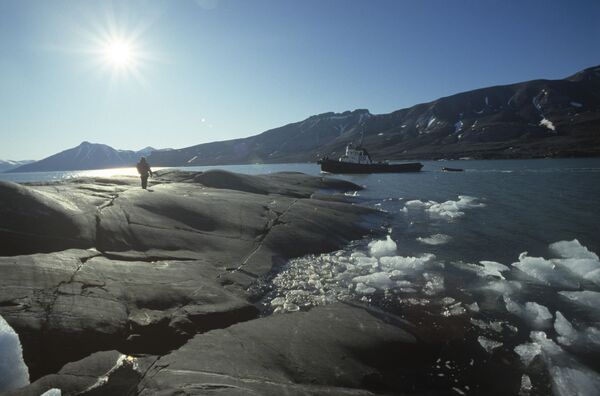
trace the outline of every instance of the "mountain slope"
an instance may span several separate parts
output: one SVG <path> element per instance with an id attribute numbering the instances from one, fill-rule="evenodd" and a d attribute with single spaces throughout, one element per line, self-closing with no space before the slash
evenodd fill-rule
<path id="1" fill-rule="evenodd" d="M 410 159 L 457 158 L 467 156 L 475 158 L 528 158 L 535 157 L 600 155 L 600 67 L 593 67 L 561 80 L 536 80 L 515 84 L 485 88 L 461 93 L 387 114 L 373 115 L 366 110 L 356 110 L 352 112 L 322 114 L 247 138 L 203 144 L 166 152 L 153 152 L 149 161 L 156 166 L 173 166 L 314 161 L 324 155 L 338 156 L 347 143 L 360 141 L 363 135 L 363 144 L 376 159 Z"/>
<path id="2" fill-rule="evenodd" d="M 14 172 L 58 171 L 71 170 L 83 170 L 113 168 L 132 166 L 138 161 L 141 156 L 147 156 L 155 149 L 148 147 L 136 152 L 129 150 L 117 150 L 107 145 L 83 142 L 78 146 L 61 152 L 36 162 L 21 166 L 11 171 Z"/>
<path id="3" fill-rule="evenodd" d="M 34 162 L 35 161 L 27 160 L 20 161 L 4 160 L 0 160 L 0 172 L 7 172 L 19 167 L 19 166 L 27 164 Z"/>

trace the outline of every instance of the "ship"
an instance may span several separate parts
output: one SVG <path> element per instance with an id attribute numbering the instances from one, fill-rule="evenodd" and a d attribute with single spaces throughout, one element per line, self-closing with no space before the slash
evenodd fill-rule
<path id="1" fill-rule="evenodd" d="M 364 174 L 375 173 L 389 173 L 412 172 L 417 172 L 421 170 L 423 166 L 420 162 L 405 163 L 376 162 L 372 160 L 367 150 L 359 146 L 355 148 L 350 143 L 346 148 L 345 154 L 337 160 L 326 157 L 317 162 L 320 166 L 323 172 L 347 174 L 353 174 L 360 173 Z"/>

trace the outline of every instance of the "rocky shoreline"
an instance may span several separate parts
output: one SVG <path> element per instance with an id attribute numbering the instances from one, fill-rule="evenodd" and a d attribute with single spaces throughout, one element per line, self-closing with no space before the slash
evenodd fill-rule
<path id="1" fill-rule="evenodd" d="M 376 212 L 321 192 L 326 190 L 353 191 L 361 188 L 349 182 L 294 173 L 249 176 L 216 170 L 204 172 L 161 171 L 152 181 L 148 191 L 140 190 L 137 178 L 76 179 L 58 183 L 21 185 L 0 181 L 0 239 L 0 313 L 19 335 L 33 384 L 8 394 L 37 395 L 56 387 L 66 394 L 270 394 L 362 394 L 409 391 L 413 381 L 405 376 L 412 370 L 392 361 L 397 354 L 413 350 L 418 342 L 406 323 L 392 316 L 362 306 L 339 303 L 302 312 L 262 317 L 254 302 L 257 297 L 256 286 L 290 258 L 335 250 L 373 231 L 373 224 L 364 220 Z"/>

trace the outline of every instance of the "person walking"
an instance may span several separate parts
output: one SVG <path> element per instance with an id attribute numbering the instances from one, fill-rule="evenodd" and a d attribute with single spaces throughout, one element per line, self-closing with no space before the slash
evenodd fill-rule
<path id="1" fill-rule="evenodd" d="M 153 174 L 149 164 L 147 162 L 145 157 L 141 157 L 139 162 L 137 163 L 136 167 L 141 179 L 141 185 L 142 189 L 147 189 L 147 183 L 149 175 L 153 177 Z"/>

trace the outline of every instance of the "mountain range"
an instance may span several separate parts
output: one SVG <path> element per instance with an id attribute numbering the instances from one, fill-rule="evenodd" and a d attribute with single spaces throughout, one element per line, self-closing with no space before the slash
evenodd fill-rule
<path id="1" fill-rule="evenodd" d="M 330 112 L 312 116 L 302 121 L 275 128 L 251 137 L 202 144 L 180 149 L 156 150 L 150 147 L 139 151 L 117 150 L 105 145 L 84 142 L 80 145 L 37 162 L 18 167 L 12 172 L 111 168 L 134 165 L 141 155 L 147 156 L 152 166 L 190 166 L 259 163 L 312 162 L 324 156 L 338 157 L 349 143 L 362 144 L 375 160 L 483 158 L 521 158 L 595 156 L 600 155 L 600 66 L 594 66 L 561 80 L 535 80 L 508 85 L 494 86 L 461 93 L 385 114 L 374 115 L 365 109 L 336 113 Z"/>
<path id="2" fill-rule="evenodd" d="M 0 172 L 7 172 L 13 169 L 15 169 L 23 165 L 31 163 L 36 161 L 30 160 L 17 161 L 9 160 L 0 160 Z"/>
<path id="3" fill-rule="evenodd" d="M 374 159 L 430 159 L 471 157 L 476 158 L 526 158 L 600 155 L 600 65 L 560 80 L 536 80 L 509 85 L 489 87 L 461 93 L 387 114 L 373 115 L 367 110 L 358 110 L 341 113 L 324 113 L 247 138 L 208 143 L 166 152 L 153 152 L 149 159 L 153 165 L 172 166 L 314 161 L 323 156 L 335 157 L 341 154 L 348 143 L 362 143 Z"/>
<path id="4" fill-rule="evenodd" d="M 84 141 L 79 146 L 72 148 L 38 161 L 20 166 L 9 171 L 14 172 L 62 171 L 67 170 L 82 170 L 127 167 L 132 166 L 138 161 L 141 156 L 149 156 L 155 149 L 150 146 L 138 151 L 124 150 L 118 150 L 104 144 L 97 144 Z"/>

